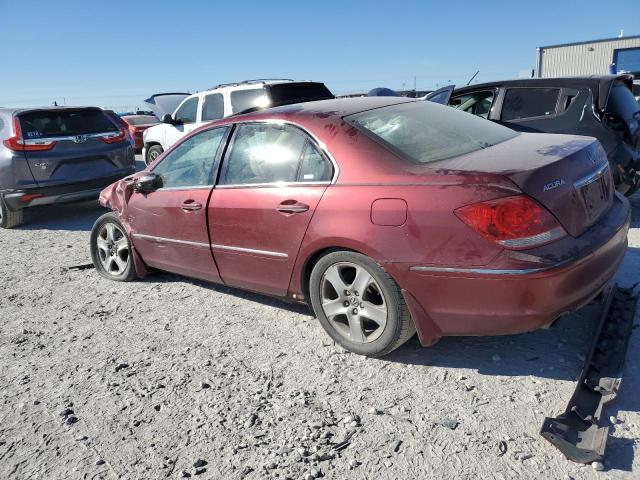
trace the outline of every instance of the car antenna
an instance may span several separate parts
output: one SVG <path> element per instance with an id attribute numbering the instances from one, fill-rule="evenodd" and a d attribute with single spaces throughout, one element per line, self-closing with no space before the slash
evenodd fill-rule
<path id="1" fill-rule="evenodd" d="M 478 74 L 479 72 L 479 71 L 478 69 L 475 73 L 470 79 L 467 83 L 466 85 L 468 86 Z"/>

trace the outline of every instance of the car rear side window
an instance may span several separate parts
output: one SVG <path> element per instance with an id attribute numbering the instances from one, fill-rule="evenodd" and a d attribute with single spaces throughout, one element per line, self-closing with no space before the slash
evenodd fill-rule
<path id="1" fill-rule="evenodd" d="M 198 97 L 194 97 L 185 101 L 178 109 L 175 114 L 175 120 L 186 124 L 189 123 L 195 123 L 197 118 Z"/>
<path id="2" fill-rule="evenodd" d="M 98 133 L 117 132 L 118 128 L 112 120 L 102 111 L 98 109 L 83 109 L 69 110 L 44 110 L 27 112 L 19 114 L 20 126 L 25 139 L 83 135 Z"/>
<path id="3" fill-rule="evenodd" d="M 512 88 L 507 90 L 504 99 L 501 120 L 506 121 L 551 116 L 555 114 L 560 90 L 559 88 Z"/>
<path id="4" fill-rule="evenodd" d="M 307 141 L 307 144 L 304 150 L 298 181 L 303 182 L 326 182 L 330 181 L 333 175 L 333 166 L 320 152 L 311 142 Z"/>
<path id="5" fill-rule="evenodd" d="M 425 164 L 469 153 L 498 144 L 515 137 L 518 133 L 505 127 L 478 117 L 461 112 L 449 107 L 426 101 L 417 101 L 398 104 L 367 111 L 345 117 L 345 119 L 400 156 L 416 163 Z"/>
<path id="6" fill-rule="evenodd" d="M 277 125 L 255 124 L 245 124 L 237 128 L 231 147 L 230 152 L 226 157 L 220 184 L 227 185 L 259 184 L 281 182 L 295 182 L 306 138 L 301 132 L 292 127 Z"/>
<path id="7" fill-rule="evenodd" d="M 209 121 L 216 120 L 220 119 L 224 117 L 224 99 L 223 95 L 218 93 L 219 94 L 211 94 L 204 97 L 202 116 L 202 121 Z"/>
<path id="8" fill-rule="evenodd" d="M 162 161 L 152 171 L 161 177 L 163 188 L 208 186 L 213 184 L 213 178 L 214 164 L 229 127 L 221 127 L 203 131 L 185 140 L 168 153 Z"/>
<path id="9" fill-rule="evenodd" d="M 248 109 L 267 106 L 269 101 L 263 88 L 257 89 L 249 89 L 232 91 L 230 96 L 232 111 L 234 114 Z"/>

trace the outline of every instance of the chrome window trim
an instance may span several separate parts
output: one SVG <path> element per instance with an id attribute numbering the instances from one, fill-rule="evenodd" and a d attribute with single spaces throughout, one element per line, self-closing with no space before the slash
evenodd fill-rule
<path id="1" fill-rule="evenodd" d="M 155 190 L 156 192 L 161 191 L 172 191 L 189 190 L 193 190 L 212 189 L 214 185 L 194 185 L 190 186 L 186 186 L 166 187 L 162 187 Z"/>
<path id="2" fill-rule="evenodd" d="M 328 150 L 325 143 L 320 141 L 315 135 L 299 124 L 290 120 L 276 119 L 267 119 L 263 120 L 254 120 L 240 121 L 233 123 L 237 126 L 255 124 L 280 125 L 288 125 L 298 129 L 311 140 L 314 145 L 333 165 L 333 175 L 331 180 L 326 182 L 315 182 L 313 183 L 331 185 L 336 183 L 340 171 L 338 163 Z M 274 183 L 260 184 L 262 186 L 272 186 L 281 183 L 286 183 L 290 185 L 296 184 L 309 185 L 308 183 L 302 182 L 272 182 Z M 231 186 L 245 185 L 249 186 L 259 184 L 228 184 Z M 223 158 L 220 167 L 222 169 L 225 158 Z M 217 185 L 217 189 L 222 187 L 225 185 Z M 229 144 L 229 148 L 234 145 Z"/>
<path id="3" fill-rule="evenodd" d="M 64 136 L 44 137 L 32 138 L 23 139 L 23 142 L 28 145 L 33 144 L 37 144 L 37 142 L 58 141 L 73 141 L 77 137 L 83 137 L 87 139 L 92 138 L 96 138 L 113 135 L 118 135 L 120 132 L 120 130 L 116 131 L 106 132 L 99 133 L 85 134 L 72 135 Z"/>
<path id="4" fill-rule="evenodd" d="M 562 266 L 576 260 L 572 258 L 552 265 L 541 267 L 522 269 L 497 269 L 475 268 L 440 267 L 428 266 L 414 266 L 410 267 L 409 271 L 426 272 L 449 273 L 478 274 L 483 275 L 526 275 L 548 271 Z"/>
<path id="5" fill-rule="evenodd" d="M 280 182 L 245 184 L 232 184 L 218 185 L 214 188 L 219 189 L 227 189 L 250 188 L 281 188 L 288 187 L 309 186 L 307 187 L 316 186 L 327 186 L 332 183 L 328 181 L 323 182 Z"/>
<path id="6" fill-rule="evenodd" d="M 610 163 L 606 162 L 594 171 L 591 173 L 581 178 L 574 182 L 574 186 L 576 189 L 580 189 L 589 184 L 592 183 L 602 177 L 609 168 L 609 164 Z"/>
<path id="7" fill-rule="evenodd" d="M 161 237 L 138 233 L 134 233 L 132 237 L 145 239 L 162 243 L 171 243 L 192 246 L 199 248 L 214 249 L 232 251 L 242 253 L 248 253 L 274 257 L 281 258 L 288 258 L 288 254 L 285 253 L 239 247 L 216 244 L 212 244 Z"/>

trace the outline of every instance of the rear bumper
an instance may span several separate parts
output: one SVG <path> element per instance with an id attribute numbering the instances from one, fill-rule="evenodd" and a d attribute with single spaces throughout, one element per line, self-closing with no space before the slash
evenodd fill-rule
<path id="1" fill-rule="evenodd" d="M 135 173 L 135 167 L 132 167 L 129 171 L 117 176 L 103 178 L 77 183 L 45 187 L 38 187 L 26 189 L 12 190 L 0 192 L 3 196 L 5 203 L 10 210 L 15 211 L 35 206 L 74 202 L 97 198 L 102 190 L 109 185 L 129 174 Z"/>
<path id="2" fill-rule="evenodd" d="M 488 268 L 450 269 L 425 267 L 403 264 L 391 264 L 387 267 L 404 291 L 422 343 L 428 345 L 441 336 L 454 335 L 491 335 L 520 333 L 537 329 L 551 323 L 562 314 L 575 310 L 588 303 L 604 289 L 613 277 L 625 254 L 630 217 L 628 202 L 618 195 L 616 210 L 611 212 L 601 223 L 607 224 L 606 237 L 603 225 L 596 225 L 574 242 L 591 243 L 588 251 L 574 247 L 574 256 L 559 258 L 554 263 L 541 266 L 494 269 Z M 613 219 L 616 225 L 610 225 Z"/>

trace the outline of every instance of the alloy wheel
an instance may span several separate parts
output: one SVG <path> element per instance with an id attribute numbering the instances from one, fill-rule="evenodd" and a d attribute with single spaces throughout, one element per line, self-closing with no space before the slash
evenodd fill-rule
<path id="1" fill-rule="evenodd" d="M 111 275 L 116 276 L 123 274 L 131 260 L 130 251 L 127 237 L 117 224 L 109 222 L 103 225 L 98 234 L 96 242 L 98 257 L 105 271 Z"/>
<path id="2" fill-rule="evenodd" d="M 380 337 L 384 330 L 388 319 L 388 310 L 383 291 L 374 278 L 363 266 L 349 262 L 340 262 L 329 266 L 323 275 L 320 285 L 320 296 L 324 313 L 336 332 L 350 341 L 357 343 L 369 343 Z"/>

